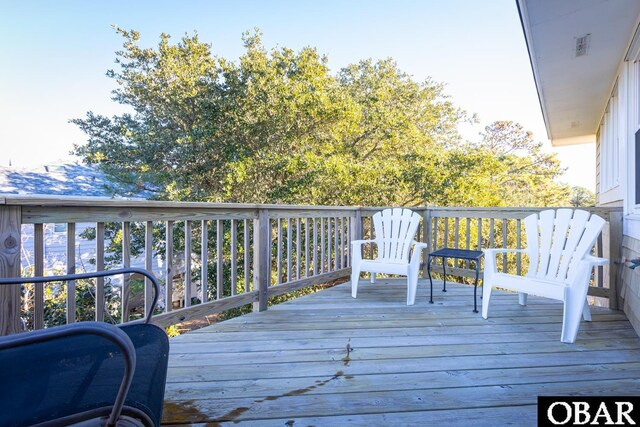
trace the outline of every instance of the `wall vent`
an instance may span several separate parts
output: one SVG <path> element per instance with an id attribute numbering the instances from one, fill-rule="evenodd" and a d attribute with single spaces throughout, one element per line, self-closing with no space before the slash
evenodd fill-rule
<path id="1" fill-rule="evenodd" d="M 591 34 L 587 34 L 576 38 L 575 57 L 578 57 L 587 55 L 590 43 L 590 40 Z"/>

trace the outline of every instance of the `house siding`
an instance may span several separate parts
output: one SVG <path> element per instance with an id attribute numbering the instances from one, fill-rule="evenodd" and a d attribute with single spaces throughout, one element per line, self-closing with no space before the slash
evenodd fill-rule
<path id="1" fill-rule="evenodd" d="M 634 165 L 627 162 L 628 157 L 633 154 L 631 148 L 639 125 L 638 116 L 638 86 L 635 61 L 628 61 L 622 60 L 619 65 L 616 80 L 616 95 L 620 99 L 618 116 L 619 124 L 617 143 L 618 154 L 616 158 L 617 164 L 607 164 L 602 152 L 601 125 L 596 136 L 596 202 L 598 206 L 609 207 L 623 207 L 624 223 L 622 240 L 619 257 L 612 258 L 609 262 L 618 264 L 618 308 L 623 310 L 636 331 L 640 335 L 640 268 L 635 270 L 628 268 L 628 260 L 640 257 L 640 235 L 633 231 L 634 213 L 634 205 L 631 201 L 630 189 L 632 185 L 629 177 L 635 173 Z M 602 192 L 603 173 L 611 172 L 611 169 L 618 173 L 618 188 L 614 191 Z M 606 112 L 601 118 L 601 123 L 605 122 Z"/>

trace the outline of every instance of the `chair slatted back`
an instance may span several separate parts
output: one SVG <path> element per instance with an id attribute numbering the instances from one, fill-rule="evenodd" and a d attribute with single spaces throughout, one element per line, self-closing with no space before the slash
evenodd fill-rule
<path id="1" fill-rule="evenodd" d="M 591 215 L 584 210 L 559 209 L 557 210 L 547 210 L 529 216 L 524 219 L 528 245 L 527 250 L 530 260 L 527 276 L 556 281 L 565 281 L 571 278 L 580 260 L 589 254 L 605 224 L 605 220 L 597 215 Z"/>
<path id="2" fill-rule="evenodd" d="M 377 261 L 402 261 L 406 262 L 408 259 L 412 242 L 418 228 L 420 221 L 420 215 L 408 209 L 398 208 L 384 210 L 375 214 L 373 218 L 376 237 L 375 238 L 378 248 Z"/>

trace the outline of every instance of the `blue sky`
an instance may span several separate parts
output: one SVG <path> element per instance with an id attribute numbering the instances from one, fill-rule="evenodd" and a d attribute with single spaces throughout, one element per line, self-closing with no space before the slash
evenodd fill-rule
<path id="1" fill-rule="evenodd" d="M 328 56 L 332 71 L 365 58 L 394 58 L 401 69 L 420 81 L 428 77 L 446 84 L 446 91 L 458 106 L 479 116 L 479 125 L 462 129 L 466 138 L 475 139 L 484 126 L 495 120 L 513 120 L 521 123 L 549 147 L 514 0 L 392 0 L 295 1 L 263 0 L 209 1 L 121 0 L 26 0 L 18 1 L 0 0 L 0 55 L 3 65 L 0 71 L 0 165 L 30 166 L 61 158 L 67 159 L 73 143 L 83 143 L 84 135 L 67 120 L 84 116 L 88 110 L 111 116 L 124 110 L 109 99 L 116 83 L 104 75 L 107 70 L 114 67 L 115 52 L 123 42 L 110 25 L 140 31 L 143 45 L 156 46 L 160 32 L 168 33 L 176 40 L 186 33 L 198 32 L 201 40 L 211 44 L 215 54 L 234 60 L 242 53 L 241 33 L 256 27 L 261 29 L 265 46 L 298 48 L 312 46 Z M 594 168 L 585 168 L 585 164 L 594 165 L 595 147 L 591 145 L 556 149 L 569 172 L 564 181 L 593 189 L 595 185 Z"/>

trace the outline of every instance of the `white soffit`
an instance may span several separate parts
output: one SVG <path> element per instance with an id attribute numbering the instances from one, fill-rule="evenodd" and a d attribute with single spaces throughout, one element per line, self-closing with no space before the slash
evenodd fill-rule
<path id="1" fill-rule="evenodd" d="M 595 141 L 595 134 L 616 78 L 618 68 L 625 55 L 636 28 L 640 11 L 640 0 L 517 0 L 548 136 L 555 146 Z M 578 39 L 589 34 L 586 55 L 576 56 L 576 46 Z"/>

